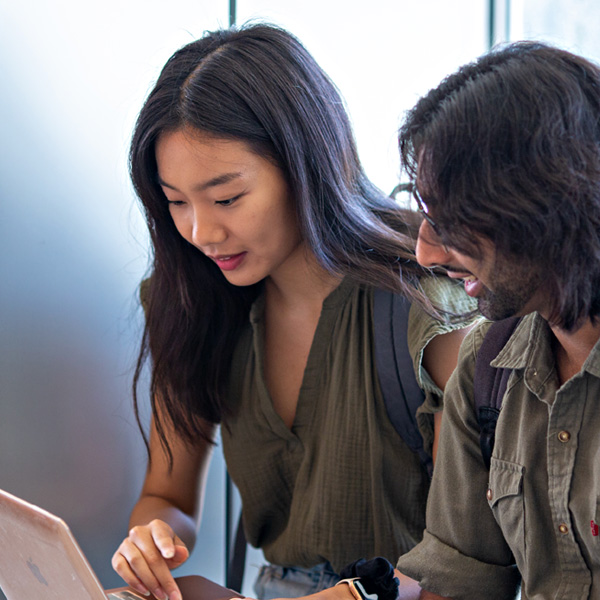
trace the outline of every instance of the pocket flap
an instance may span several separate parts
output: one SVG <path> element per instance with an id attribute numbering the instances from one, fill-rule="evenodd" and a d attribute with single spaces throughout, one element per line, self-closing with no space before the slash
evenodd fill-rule
<path id="1" fill-rule="evenodd" d="M 491 508 L 500 500 L 506 497 L 520 495 L 522 491 L 522 483 L 524 471 L 524 467 L 518 464 L 502 460 L 492 457 L 491 462 L 489 480 L 489 486 L 487 494 L 488 502 Z"/>

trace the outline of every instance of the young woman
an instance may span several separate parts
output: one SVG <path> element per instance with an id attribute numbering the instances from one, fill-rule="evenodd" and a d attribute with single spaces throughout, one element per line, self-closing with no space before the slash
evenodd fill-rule
<path id="1" fill-rule="evenodd" d="M 472 308 L 462 292 L 421 269 L 414 260 L 414 239 L 421 217 L 401 209 L 367 180 L 358 159 L 349 122 L 336 88 L 303 47 L 291 34 L 272 26 L 257 25 L 211 33 L 176 52 L 167 63 L 139 115 L 131 146 L 131 175 L 146 214 L 154 252 L 152 274 L 140 289 L 147 319 L 135 384 L 146 358 L 151 357 L 153 419 L 149 442 L 150 461 L 141 496 L 132 513 L 130 533 L 113 557 L 113 566 L 134 589 L 174 600 L 181 598 L 169 570 L 185 561 L 195 541 L 203 486 L 215 430 L 220 423 L 227 468 L 241 493 L 246 537 L 272 564 L 262 569 L 257 586 L 258 597 L 300 596 L 335 583 L 340 567 L 358 558 L 379 555 L 393 561 L 421 540 L 429 478 L 418 457 L 408 449 L 387 418 L 373 358 L 373 289 L 381 288 L 402 294 L 413 301 L 408 332 L 417 378 L 426 393 L 422 422 L 429 447 L 433 440 L 433 413 L 440 409 L 441 390 L 454 366 L 465 323 L 441 322 L 429 314 L 463 314 Z"/>

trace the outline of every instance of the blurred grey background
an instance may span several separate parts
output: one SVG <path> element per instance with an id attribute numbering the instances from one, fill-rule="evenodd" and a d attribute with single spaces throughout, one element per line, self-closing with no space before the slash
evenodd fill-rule
<path id="1" fill-rule="evenodd" d="M 148 266 L 147 236 L 127 176 L 127 148 L 135 117 L 162 64 L 176 49 L 210 29 L 228 25 L 233 4 L 228 0 L 106 0 L 98 3 L 70 0 L 0 0 L 0 487 L 65 518 L 105 587 L 121 585 L 110 566 L 110 558 L 126 532 L 128 515 L 140 489 L 145 467 L 145 454 L 131 409 L 130 381 L 142 324 L 136 289 Z M 591 57 L 599 57 L 600 7 L 593 0 L 378 0 L 347 2 L 340 0 L 239 0 L 235 9 L 238 24 L 254 17 L 280 24 L 297 34 L 341 89 L 354 123 L 359 149 L 367 172 L 382 189 L 390 192 L 399 179 L 395 135 L 404 111 L 446 74 L 485 51 L 493 42 L 530 37 L 547 39 Z M 203 523 L 195 552 L 178 574 L 199 573 L 223 583 L 224 572 L 225 470 L 218 446 L 211 465 Z M 244 590 L 247 595 L 262 554 L 250 552 Z"/>

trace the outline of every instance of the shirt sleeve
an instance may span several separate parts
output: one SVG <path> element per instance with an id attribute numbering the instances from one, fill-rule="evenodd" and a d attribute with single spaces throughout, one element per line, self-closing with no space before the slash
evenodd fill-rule
<path id="1" fill-rule="evenodd" d="M 145 315 L 147 313 L 150 293 L 151 281 L 151 276 L 141 281 L 139 288 L 139 299 Z"/>
<path id="2" fill-rule="evenodd" d="M 475 311 L 477 307 L 475 301 L 466 295 L 463 286 L 445 277 L 430 277 L 422 281 L 423 290 L 430 299 L 434 305 L 460 317 L 444 320 L 436 319 L 427 313 L 421 306 L 414 304 L 410 308 L 407 333 L 409 349 L 411 355 L 418 384 L 425 393 L 424 401 L 417 411 L 417 423 L 424 442 L 424 446 L 430 453 L 433 443 L 434 434 L 433 427 L 433 414 L 443 410 L 443 392 L 435 383 L 423 365 L 423 356 L 426 347 L 433 338 L 451 331 L 469 326 L 481 318 Z"/>
<path id="3" fill-rule="evenodd" d="M 425 392 L 431 392 L 441 398 L 443 394 L 439 387 L 435 384 L 423 366 L 423 355 L 426 347 L 434 337 L 467 327 L 481 319 L 477 311 L 477 306 L 475 300 L 467 296 L 462 285 L 457 285 L 457 282 L 444 277 L 428 277 L 422 281 L 422 287 L 424 292 L 435 306 L 457 317 L 444 319 L 437 319 L 428 314 L 422 307 L 414 302 L 410 308 L 407 333 L 409 349 L 418 383 Z M 432 406 L 431 413 L 442 409 L 441 400 L 437 406 Z"/>
<path id="4" fill-rule="evenodd" d="M 491 512 L 486 497 L 489 473 L 483 461 L 479 444 L 479 429 L 473 407 L 473 384 L 475 356 L 490 323 L 484 322 L 469 333 L 462 344 L 457 368 L 451 377 L 446 388 L 444 413 L 436 465 L 427 505 L 426 529 L 423 541 L 398 560 L 398 570 L 419 581 L 424 589 L 449 598 L 465 600 L 506 600 L 514 598 L 519 586 L 520 577 L 510 550 Z"/>

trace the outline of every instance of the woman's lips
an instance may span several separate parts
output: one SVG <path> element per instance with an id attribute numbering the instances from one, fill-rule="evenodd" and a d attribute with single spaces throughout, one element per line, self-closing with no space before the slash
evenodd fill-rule
<path id="1" fill-rule="evenodd" d="M 211 256 L 212 260 L 224 271 L 231 271 L 236 269 L 243 261 L 246 255 L 246 252 L 242 252 L 234 255 L 229 255 Z"/>

